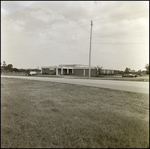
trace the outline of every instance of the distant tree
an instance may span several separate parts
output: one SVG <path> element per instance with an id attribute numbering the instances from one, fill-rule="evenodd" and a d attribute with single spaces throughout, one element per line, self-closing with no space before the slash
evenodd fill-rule
<path id="1" fill-rule="evenodd" d="M 101 73 L 101 71 L 103 67 L 99 67 L 98 64 L 96 68 L 95 66 L 96 72 L 96 76 L 99 76 Z"/>
<path id="2" fill-rule="evenodd" d="M 20 71 L 16 68 L 13 68 L 14 73 L 15 72 L 19 72 Z"/>
<path id="3" fill-rule="evenodd" d="M 26 72 L 28 75 L 30 73 L 30 69 L 27 69 Z"/>
<path id="4" fill-rule="evenodd" d="M 131 71 L 131 69 L 127 67 L 126 66 L 125 73 L 130 73 Z"/>
<path id="5" fill-rule="evenodd" d="M 3 61 L 3 66 L 6 67 L 7 66 L 5 61 Z"/>
<path id="6" fill-rule="evenodd" d="M 147 74 L 146 70 L 143 70 L 142 73 L 142 75 L 146 75 Z"/>
<path id="7" fill-rule="evenodd" d="M 8 64 L 7 69 L 8 70 L 11 72 L 13 71 L 13 65 L 12 64 Z"/>
<path id="8" fill-rule="evenodd" d="M 141 76 L 142 74 L 142 73 L 141 69 L 137 71 L 137 74 Z"/>
<path id="9" fill-rule="evenodd" d="M 149 75 L 149 64 L 146 64 L 145 67 L 147 75 L 148 73 Z"/>
<path id="10" fill-rule="evenodd" d="M 4 60 L 2 65 L 1 63 L 1 70 L 2 72 L 6 72 L 7 68 L 6 62 Z"/>
<path id="11" fill-rule="evenodd" d="M 21 72 L 26 73 L 27 69 L 20 68 L 22 69 L 18 69 L 20 73 Z"/>

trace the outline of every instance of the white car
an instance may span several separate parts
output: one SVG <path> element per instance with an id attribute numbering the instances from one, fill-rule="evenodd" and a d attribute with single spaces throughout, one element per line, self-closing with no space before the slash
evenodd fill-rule
<path id="1" fill-rule="evenodd" d="M 36 71 L 30 71 L 30 74 L 33 75 L 37 74 Z"/>
<path id="2" fill-rule="evenodd" d="M 38 73 L 35 71 L 31 71 L 27 73 L 26 76 L 36 75 Z"/>

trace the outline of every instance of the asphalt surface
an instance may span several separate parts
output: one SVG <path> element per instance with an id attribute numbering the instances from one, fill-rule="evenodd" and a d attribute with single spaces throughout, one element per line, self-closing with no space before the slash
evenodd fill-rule
<path id="1" fill-rule="evenodd" d="M 84 79 L 76 79 L 60 78 L 54 78 L 42 77 L 26 76 L 5 76 L 1 75 L 1 77 L 13 78 L 26 79 L 33 80 L 46 81 L 55 82 L 64 83 L 73 84 L 89 86 L 105 88 L 120 90 L 132 92 L 144 93 L 149 94 L 149 82 L 127 81 L 104 80 L 100 80 Z"/>

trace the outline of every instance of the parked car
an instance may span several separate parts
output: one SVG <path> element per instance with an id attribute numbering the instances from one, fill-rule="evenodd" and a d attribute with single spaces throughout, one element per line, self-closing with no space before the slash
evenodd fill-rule
<path id="1" fill-rule="evenodd" d="M 35 72 L 37 71 L 28 71 L 26 74 L 26 76 L 30 76 L 38 74 Z"/>
<path id="2" fill-rule="evenodd" d="M 137 75 L 135 74 L 123 74 L 122 77 L 137 77 Z"/>

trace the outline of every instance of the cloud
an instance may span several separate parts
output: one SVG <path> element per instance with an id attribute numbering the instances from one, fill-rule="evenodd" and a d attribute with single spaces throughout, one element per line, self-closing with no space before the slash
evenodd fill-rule
<path id="1" fill-rule="evenodd" d="M 61 22 L 59 21 L 63 21 L 66 19 L 61 15 L 59 15 L 54 12 L 50 10 L 45 10 L 39 9 L 37 10 L 33 10 L 29 12 L 29 14 L 31 17 L 40 21 L 43 21 L 45 23 L 50 23 L 58 21 Z"/>
<path id="2" fill-rule="evenodd" d="M 1 9 L 1 16 L 4 17 L 5 17 L 10 14 L 8 11 L 2 8 Z"/>
<path id="3" fill-rule="evenodd" d="M 139 64 L 139 67 L 148 60 L 148 45 L 144 45 L 110 44 L 96 44 L 99 43 L 105 43 L 142 42 L 148 42 L 148 35 L 144 35 L 149 29 L 149 11 L 149 7 L 147 6 L 147 2 L 135 1 L 108 1 L 110 2 L 102 1 L 89 1 L 69 1 L 65 2 L 61 1 L 34 1 L 4 2 L 3 0 L 1 8 L 1 22 L 2 36 L 1 34 L 2 42 L 2 54 L 3 52 L 2 58 L 7 62 L 8 60 L 15 65 L 22 65 L 22 67 L 33 67 L 36 65 L 56 65 L 62 63 L 81 63 L 88 64 L 88 59 L 90 32 L 90 21 L 93 20 L 92 45 L 92 54 L 96 57 L 91 59 L 94 66 L 101 63 L 108 68 L 112 68 L 116 65 L 117 68 L 122 68 L 125 63 L 126 59 L 124 55 L 133 55 L 145 57 L 145 62 L 144 61 Z M 21 56 L 25 56 L 31 63 L 20 62 L 20 59 L 25 59 Z M 145 53 L 141 54 L 140 49 L 147 51 Z M 32 55 L 36 56 L 32 63 Z M 8 52 L 12 56 L 7 57 Z M 40 61 L 36 58 L 40 56 Z M 113 64 L 114 58 L 115 62 Z"/>
<path id="4" fill-rule="evenodd" d="M 12 32 L 14 34 L 15 33 L 24 31 L 25 23 L 25 21 L 23 20 L 17 20 L 19 19 L 15 20 L 11 19 L 7 21 L 5 20 L 4 22 L 3 20 L 2 27 L 3 34 L 5 31 L 5 35 L 6 33 L 9 37 Z"/>

